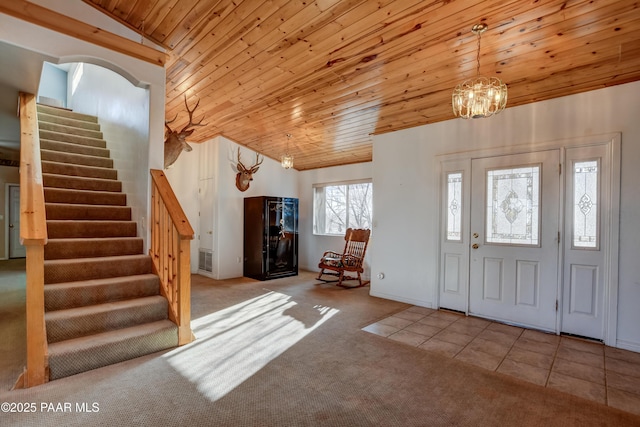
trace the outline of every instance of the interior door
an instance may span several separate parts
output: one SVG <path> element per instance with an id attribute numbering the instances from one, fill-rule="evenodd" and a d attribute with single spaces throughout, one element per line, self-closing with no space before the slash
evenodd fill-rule
<path id="1" fill-rule="evenodd" d="M 477 159 L 472 160 L 470 277 L 469 282 L 469 312 L 474 315 L 549 331 L 557 331 L 557 299 L 558 285 L 560 161 L 559 149 L 538 152 Z"/>
<path id="2" fill-rule="evenodd" d="M 9 188 L 9 258 L 21 258 L 26 257 L 26 249 L 20 242 L 20 187 L 16 185 L 10 185 Z"/>

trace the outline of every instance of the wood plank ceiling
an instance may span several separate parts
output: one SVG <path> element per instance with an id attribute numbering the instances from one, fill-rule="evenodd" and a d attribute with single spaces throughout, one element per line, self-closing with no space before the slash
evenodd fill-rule
<path id="1" fill-rule="evenodd" d="M 452 119 L 451 92 L 457 84 L 476 75 L 477 38 L 469 29 L 478 21 L 489 25 L 481 40 L 481 75 L 500 77 L 509 87 L 507 108 L 529 103 L 628 82 L 640 79 L 640 2 L 628 0 L 315 0 L 83 0 L 133 28 L 167 49 L 166 118 L 177 116 L 176 127 L 187 124 L 184 95 L 190 106 L 201 100 L 194 118 L 204 117 L 205 127 L 198 127 L 190 140 L 197 143 L 221 135 L 277 160 L 288 145 L 286 134 L 291 133 L 289 148 L 295 158 L 295 168 L 301 170 L 370 161 L 372 157 L 371 135 Z"/>

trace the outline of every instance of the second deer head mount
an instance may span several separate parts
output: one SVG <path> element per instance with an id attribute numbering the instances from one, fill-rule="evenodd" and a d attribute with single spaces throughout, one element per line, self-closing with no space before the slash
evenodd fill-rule
<path id="1" fill-rule="evenodd" d="M 170 128 L 169 124 L 173 123 L 176 119 L 177 115 L 170 121 L 165 121 L 165 127 L 168 129 L 165 135 L 164 150 L 164 168 L 166 169 L 175 162 L 182 151 L 192 152 L 192 147 L 186 142 L 185 138 L 190 136 L 194 131 L 196 129 L 190 129 L 191 127 L 200 126 L 204 126 L 207 124 L 202 124 L 203 116 L 198 123 L 193 123 L 193 114 L 199 104 L 200 100 L 199 99 L 193 109 L 189 109 L 185 94 L 185 106 L 189 115 L 189 123 L 179 131 L 175 131 Z"/>
<path id="2" fill-rule="evenodd" d="M 242 192 L 246 191 L 249 187 L 250 183 L 253 179 L 253 174 L 257 172 L 265 157 L 261 157 L 259 153 L 256 153 L 256 160 L 254 164 L 250 168 L 245 167 L 241 160 L 241 154 L 240 147 L 238 147 L 236 165 L 237 174 L 236 175 L 236 187 Z"/>

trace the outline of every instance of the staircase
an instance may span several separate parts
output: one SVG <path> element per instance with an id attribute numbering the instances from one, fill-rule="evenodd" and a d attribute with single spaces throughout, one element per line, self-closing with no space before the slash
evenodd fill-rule
<path id="1" fill-rule="evenodd" d="M 49 379 L 53 380 L 173 347 L 178 346 L 178 328 L 168 317 L 168 302 L 160 293 L 159 277 L 152 273 L 152 259 L 143 253 L 143 240 L 136 235 L 136 223 L 131 220 L 131 209 L 126 204 L 126 198 L 96 118 L 57 108 L 38 105 L 38 117 L 48 238 L 44 253 L 45 315 L 49 362 Z"/>

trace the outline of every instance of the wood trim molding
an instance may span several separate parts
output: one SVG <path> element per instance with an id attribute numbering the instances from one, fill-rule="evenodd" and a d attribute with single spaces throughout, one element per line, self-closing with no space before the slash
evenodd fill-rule
<path id="1" fill-rule="evenodd" d="M 25 0 L 13 0 L 8 2 L 0 2 L 0 12 L 5 14 L 63 34 L 130 56 L 159 66 L 164 67 L 167 57 L 165 53 L 123 37 L 82 22 Z"/>

